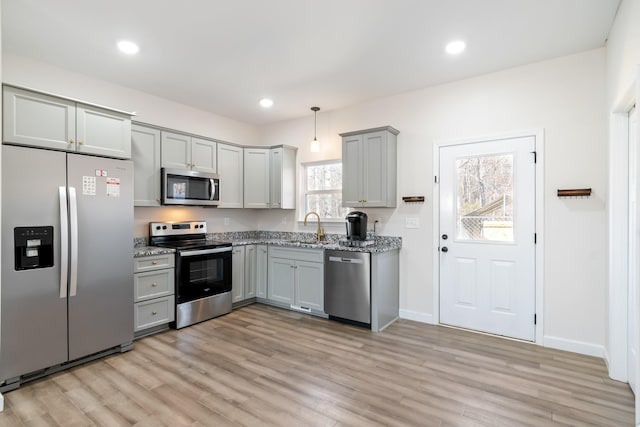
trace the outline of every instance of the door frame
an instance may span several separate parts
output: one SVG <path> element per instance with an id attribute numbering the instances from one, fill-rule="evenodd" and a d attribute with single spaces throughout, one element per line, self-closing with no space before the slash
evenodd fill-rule
<path id="1" fill-rule="evenodd" d="M 608 323 L 608 334 L 605 349 L 605 359 L 607 363 L 610 378 L 628 383 L 627 357 L 628 349 L 628 315 L 629 255 L 629 187 L 628 176 L 629 172 L 628 155 L 629 151 L 628 112 L 640 98 L 640 66 L 636 66 L 634 75 L 624 91 L 613 104 L 609 118 L 609 211 L 609 244 Z M 636 397 L 636 419 L 640 421 L 640 392 Z M 638 377 L 640 367 L 636 366 L 636 373 Z M 636 342 L 638 342 L 638 331 L 636 331 Z"/>
<path id="2" fill-rule="evenodd" d="M 433 241 L 432 245 L 433 257 L 433 324 L 440 324 L 440 312 L 439 308 L 440 300 L 440 268 L 439 255 L 440 195 L 439 182 L 440 170 L 439 166 L 440 160 L 440 148 L 448 146 L 469 144 L 525 137 L 534 137 L 536 149 L 535 186 L 535 227 L 537 238 L 535 249 L 535 310 L 536 314 L 535 337 L 535 343 L 543 346 L 544 302 L 544 279 L 544 235 L 543 231 L 544 209 L 544 155 L 544 128 L 530 130 L 514 131 L 459 139 L 435 141 L 433 148 L 433 168 L 434 172 L 433 191 Z"/>

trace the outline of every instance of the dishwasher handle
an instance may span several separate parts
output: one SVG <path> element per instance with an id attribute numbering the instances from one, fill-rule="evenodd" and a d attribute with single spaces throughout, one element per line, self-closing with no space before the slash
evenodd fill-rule
<path id="1" fill-rule="evenodd" d="M 362 264 L 365 262 L 361 259 L 355 258 L 346 258 L 333 256 L 329 256 L 329 261 L 334 262 L 348 263 L 357 264 Z"/>

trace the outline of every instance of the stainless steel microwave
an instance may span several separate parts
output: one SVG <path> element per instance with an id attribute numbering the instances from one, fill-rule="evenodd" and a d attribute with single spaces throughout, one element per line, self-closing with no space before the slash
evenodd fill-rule
<path id="1" fill-rule="evenodd" d="M 184 169 L 162 168 L 161 170 L 162 180 L 161 185 L 163 205 L 216 206 L 219 204 L 219 177 L 217 174 L 193 171 Z"/>

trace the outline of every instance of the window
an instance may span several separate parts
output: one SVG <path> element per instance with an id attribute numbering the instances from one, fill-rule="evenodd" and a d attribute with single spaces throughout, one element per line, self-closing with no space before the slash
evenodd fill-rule
<path id="1" fill-rule="evenodd" d="M 344 220 L 349 208 L 341 207 L 342 201 L 342 164 L 340 160 L 331 160 L 329 161 L 306 163 L 302 164 L 303 170 L 301 190 L 302 188 L 302 194 L 300 199 L 302 202 L 301 211 L 301 216 L 310 211 L 314 211 L 318 213 L 322 220 Z"/>

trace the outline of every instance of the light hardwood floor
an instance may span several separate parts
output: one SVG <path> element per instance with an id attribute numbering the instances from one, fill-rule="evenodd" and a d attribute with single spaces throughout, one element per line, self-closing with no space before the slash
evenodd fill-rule
<path id="1" fill-rule="evenodd" d="M 224 426 L 228 425 L 323 426 L 459 426 L 578 425 L 633 426 L 634 399 L 628 385 L 609 380 L 603 360 L 454 329 L 399 320 L 381 334 L 256 303 L 219 318 L 177 331 L 169 331 L 136 341 L 132 351 L 83 365 L 27 385 L 5 395 L 5 412 L 0 415 L 0 426 L 34 425 L 98 426 Z"/>

